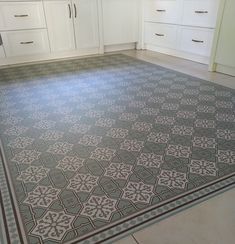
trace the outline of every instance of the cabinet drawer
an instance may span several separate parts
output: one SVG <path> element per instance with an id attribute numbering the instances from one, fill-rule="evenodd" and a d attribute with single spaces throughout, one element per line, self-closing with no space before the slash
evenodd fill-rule
<path id="1" fill-rule="evenodd" d="M 42 2 L 0 2 L 0 29 L 3 30 L 16 30 L 23 29 L 44 28 L 45 26 L 45 20 Z"/>
<path id="2" fill-rule="evenodd" d="M 190 25 L 204 27 L 209 27 L 214 28 L 216 24 L 216 20 L 219 3 L 219 0 L 184 0 L 183 5 L 183 12 L 182 23 L 186 25 Z"/>
<path id="3" fill-rule="evenodd" d="M 176 47 L 177 35 L 177 26 L 173 25 L 164 24 L 154 23 L 145 23 L 145 43 L 150 44 L 161 46 L 165 47 L 174 48 Z"/>
<path id="4" fill-rule="evenodd" d="M 195 54 L 209 57 L 210 55 L 212 45 L 213 37 L 213 30 L 208 29 L 190 28 L 185 27 L 181 27 L 180 32 L 180 49 L 189 53 L 193 53 Z"/>
<path id="5" fill-rule="evenodd" d="M 145 21 L 159 22 L 166 23 L 177 23 L 179 18 L 179 12 L 180 14 L 178 0 L 148 0 L 144 2 L 144 17 Z"/>
<path id="6" fill-rule="evenodd" d="M 3 32 L 2 35 L 3 42 L 6 54 L 7 57 L 20 56 L 30 55 L 44 53 L 49 52 L 49 46 L 47 32 L 46 30 L 31 30 L 27 31 L 17 31 Z"/>

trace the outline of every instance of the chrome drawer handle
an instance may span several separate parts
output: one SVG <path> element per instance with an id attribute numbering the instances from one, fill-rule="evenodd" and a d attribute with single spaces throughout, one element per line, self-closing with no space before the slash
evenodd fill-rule
<path id="1" fill-rule="evenodd" d="M 3 43 L 2 38 L 0 33 L 0 46 L 4 44 Z"/>
<path id="2" fill-rule="evenodd" d="M 195 11 L 195 13 L 202 14 L 207 14 L 209 12 L 207 11 Z"/>
<path id="3" fill-rule="evenodd" d="M 158 9 L 155 11 L 160 12 L 166 12 L 166 10 L 162 9 Z"/>
<path id="4" fill-rule="evenodd" d="M 204 43 L 204 41 L 200 40 L 192 39 L 193 42 L 200 43 Z"/>
<path id="5" fill-rule="evenodd" d="M 72 16 L 72 13 L 70 4 L 68 4 L 69 14 L 69 18 L 73 17 Z"/>
<path id="6" fill-rule="evenodd" d="M 31 44 L 35 42 L 33 41 L 29 41 L 25 42 L 20 42 L 20 44 Z"/>
<path id="7" fill-rule="evenodd" d="M 17 17 L 15 18 L 20 17 L 28 17 L 30 15 L 26 14 L 21 14 L 23 15 L 14 15 L 14 17 Z"/>
<path id="8" fill-rule="evenodd" d="M 160 36 L 161 37 L 166 35 L 162 34 L 155 33 L 156 36 Z"/>

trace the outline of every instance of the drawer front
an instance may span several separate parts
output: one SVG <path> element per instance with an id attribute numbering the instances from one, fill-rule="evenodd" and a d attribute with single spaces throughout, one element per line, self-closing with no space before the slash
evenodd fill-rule
<path id="1" fill-rule="evenodd" d="M 146 0 L 144 3 L 144 17 L 145 21 L 159 22 L 166 23 L 178 23 L 179 17 L 179 12 L 180 14 L 178 0 Z"/>
<path id="2" fill-rule="evenodd" d="M 182 27 L 180 31 L 180 38 L 181 36 L 180 43 L 180 48 L 181 50 L 186 52 L 204 56 L 209 57 L 210 55 L 212 45 L 213 37 L 213 30 L 207 29 L 192 28 Z"/>
<path id="3" fill-rule="evenodd" d="M 184 0 L 183 7 L 183 11 L 182 24 L 196 26 L 205 27 L 209 27 L 214 28 L 216 24 L 216 20 L 218 9 L 219 4 L 219 0 Z"/>
<path id="4" fill-rule="evenodd" d="M 163 47 L 174 48 L 176 47 L 177 35 L 177 26 L 164 24 L 152 23 L 145 23 L 145 43 L 150 44 L 161 46 Z"/>
<path id="5" fill-rule="evenodd" d="M 30 30 L 28 31 L 19 31 L 3 32 L 2 35 L 3 42 L 7 58 L 8 57 L 21 56 L 38 54 L 50 52 L 49 47 L 47 32 L 46 30 Z"/>
<path id="6" fill-rule="evenodd" d="M 43 28 L 47 25 L 45 25 L 45 20 L 42 2 L 0 2 L 0 21 L 1 19 L 0 28 L 2 30 L 17 30 L 24 29 Z"/>

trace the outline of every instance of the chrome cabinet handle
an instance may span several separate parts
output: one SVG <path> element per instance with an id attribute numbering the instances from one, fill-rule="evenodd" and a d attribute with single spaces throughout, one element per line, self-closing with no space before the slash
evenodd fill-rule
<path id="1" fill-rule="evenodd" d="M 193 42 L 200 43 L 204 43 L 204 41 L 200 40 L 192 39 Z"/>
<path id="2" fill-rule="evenodd" d="M 15 18 L 20 17 L 28 17 L 30 15 L 26 14 L 21 14 L 23 15 L 14 15 L 14 17 L 17 17 Z"/>
<path id="3" fill-rule="evenodd" d="M 160 12 L 166 12 L 166 10 L 162 9 L 158 9 L 155 11 Z"/>
<path id="4" fill-rule="evenodd" d="M 33 41 L 29 41 L 25 42 L 20 42 L 20 44 L 31 44 L 35 42 Z"/>
<path id="5" fill-rule="evenodd" d="M 77 17 L 77 11 L 76 4 L 74 4 L 75 17 L 76 19 Z"/>
<path id="6" fill-rule="evenodd" d="M 69 18 L 73 17 L 72 16 L 71 8 L 70 4 L 68 4 L 69 14 Z"/>
<path id="7" fill-rule="evenodd" d="M 166 35 L 163 34 L 155 33 L 156 36 L 161 36 L 161 37 Z"/>
<path id="8" fill-rule="evenodd" d="M 4 44 L 3 43 L 2 38 L 0 33 L 0 46 Z"/>
<path id="9" fill-rule="evenodd" d="M 195 11 L 195 13 L 202 14 L 207 14 L 209 12 L 207 11 Z"/>

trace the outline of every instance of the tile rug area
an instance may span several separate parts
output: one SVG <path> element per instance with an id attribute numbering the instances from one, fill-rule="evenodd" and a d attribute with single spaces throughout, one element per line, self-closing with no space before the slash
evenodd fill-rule
<path id="1" fill-rule="evenodd" d="M 5 243 L 51 244 L 62 243 L 102 243 L 159 218 L 190 204 L 204 197 L 232 186 L 235 182 L 235 91 L 209 82 L 123 55 L 119 54 L 9 68 L 0 70 L 0 136 L 1 140 L 0 181 L 1 192 L 0 197 L 3 224 L 5 228 Z"/>

